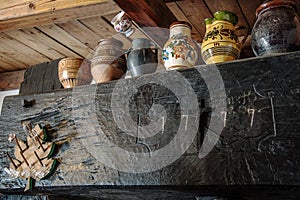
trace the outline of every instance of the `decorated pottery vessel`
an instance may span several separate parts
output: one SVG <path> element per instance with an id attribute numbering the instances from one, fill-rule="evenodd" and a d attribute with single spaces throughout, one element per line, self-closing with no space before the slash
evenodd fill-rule
<path id="1" fill-rule="evenodd" d="M 119 79 L 120 78 L 125 74 L 127 70 L 126 59 L 124 52 L 122 48 L 124 44 L 120 41 L 116 39 L 112 38 L 108 39 L 103 39 L 99 42 L 92 59 L 91 60 L 91 71 L 94 81 L 98 83 L 107 82 L 113 80 Z"/>
<path id="2" fill-rule="evenodd" d="M 65 88 L 72 88 L 76 86 L 90 84 L 92 80 L 92 76 L 90 70 L 90 64 L 88 60 L 85 60 L 81 58 L 75 58 L 70 57 L 62 59 L 61 59 L 58 64 L 58 76 L 61 83 L 64 87 Z"/>
<path id="3" fill-rule="evenodd" d="M 122 33 L 124 33 L 128 38 L 134 31 L 134 29 L 132 27 L 132 21 L 130 17 L 123 11 L 122 11 L 116 15 L 111 21 L 111 22 L 114 26 L 114 28 L 117 32 Z"/>
<path id="4" fill-rule="evenodd" d="M 272 1 L 267 1 L 258 7 L 256 11 L 257 20 L 252 30 L 252 39 L 251 43 L 252 49 L 256 56 L 269 55 L 269 54 L 299 50 L 300 44 L 300 25 L 299 18 L 296 13 L 296 2 L 291 0 L 274 0 Z"/>
<path id="5" fill-rule="evenodd" d="M 149 40 L 145 38 L 137 38 L 132 41 L 132 47 L 127 55 L 127 64 L 128 68 L 131 73 L 132 77 L 135 77 L 140 76 L 146 74 L 153 73 L 156 71 L 158 63 L 157 53 L 157 49 L 153 43 Z"/>
<path id="6" fill-rule="evenodd" d="M 167 71 L 168 70 L 190 68 L 194 66 L 195 65 L 198 58 L 197 47 L 195 43 L 192 39 L 191 36 L 191 32 L 192 26 L 187 22 L 181 21 L 177 21 L 179 22 L 175 22 L 170 25 L 170 35 L 168 40 L 164 46 L 163 49 L 162 56 L 164 65 Z"/>
<path id="7" fill-rule="evenodd" d="M 206 31 L 201 48 L 202 57 L 206 64 L 217 63 L 229 61 L 234 60 L 239 58 L 240 52 L 243 45 L 247 37 L 248 33 L 247 29 L 244 27 L 234 27 L 238 22 L 238 18 L 236 14 L 228 11 L 218 11 L 214 14 L 214 18 L 209 18 L 205 19 Z M 244 32 L 242 41 L 240 42 L 236 33 L 237 30 L 241 30 Z"/>

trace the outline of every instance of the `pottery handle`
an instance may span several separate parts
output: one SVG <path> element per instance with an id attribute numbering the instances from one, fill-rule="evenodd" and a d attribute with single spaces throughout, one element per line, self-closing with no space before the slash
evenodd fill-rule
<path id="1" fill-rule="evenodd" d="M 124 53 L 127 60 L 128 55 L 132 50 L 134 48 L 130 48 L 126 50 L 124 50 Z"/>
<path id="2" fill-rule="evenodd" d="M 249 29 L 247 27 L 243 26 L 240 26 L 236 28 L 235 31 L 243 30 L 244 32 L 243 36 L 242 34 L 243 38 L 242 41 L 240 43 L 241 46 L 243 46 L 249 34 Z"/>
<path id="3" fill-rule="evenodd" d="M 156 43 L 155 43 L 152 41 L 150 41 L 151 47 L 150 45 L 150 49 L 153 51 L 154 49 L 154 51 L 157 56 L 158 50 Z"/>

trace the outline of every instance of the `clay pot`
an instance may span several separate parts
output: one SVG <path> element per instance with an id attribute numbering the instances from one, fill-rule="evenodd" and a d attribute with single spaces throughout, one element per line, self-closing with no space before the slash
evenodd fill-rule
<path id="1" fill-rule="evenodd" d="M 272 1 L 267 1 L 258 7 L 256 11 L 257 20 L 252 30 L 252 38 L 251 45 L 254 52 L 256 56 L 260 56 L 283 52 L 288 52 L 292 51 L 299 50 L 300 42 L 300 27 L 299 18 L 296 13 L 296 2 L 291 0 L 274 0 Z"/>
<path id="2" fill-rule="evenodd" d="M 99 42 L 92 59 L 91 60 L 91 72 L 94 80 L 98 83 L 109 82 L 107 81 L 115 80 L 120 78 L 126 73 L 127 67 L 126 62 L 126 58 L 124 52 L 122 48 L 124 44 L 120 41 L 112 38 L 110 39 L 103 39 Z"/>
<path id="3" fill-rule="evenodd" d="M 229 11 L 218 11 L 214 13 L 214 18 L 209 18 L 205 19 L 206 31 L 201 48 L 202 57 L 206 64 L 217 63 L 235 60 L 239 58 L 241 49 L 247 37 L 248 33 L 247 28 L 243 27 L 234 27 L 238 23 L 238 19 L 237 15 Z M 243 37 L 242 41 L 239 41 L 236 31 L 243 30 Z"/>
<path id="4" fill-rule="evenodd" d="M 197 47 L 191 37 L 191 31 L 192 27 L 188 22 L 182 21 L 177 21 L 179 22 L 175 22 L 170 25 L 170 35 L 168 40 L 166 43 L 163 48 L 162 56 L 164 65 L 166 69 L 166 70 L 181 69 L 194 67 L 198 58 Z"/>
<path id="5" fill-rule="evenodd" d="M 92 80 L 92 76 L 90 70 L 90 63 L 88 60 L 84 60 L 81 58 L 75 58 L 69 57 L 67 58 L 61 59 L 58 64 L 58 76 L 61 83 L 64 87 L 65 88 L 72 88 L 76 86 L 85 85 L 90 84 Z"/>
<path id="6" fill-rule="evenodd" d="M 128 68 L 131 73 L 132 77 L 135 77 L 140 76 L 146 74 L 154 73 L 156 71 L 158 63 L 157 54 L 157 49 L 153 43 L 149 40 L 145 38 L 137 38 L 132 41 L 132 47 L 127 55 L 127 64 Z"/>

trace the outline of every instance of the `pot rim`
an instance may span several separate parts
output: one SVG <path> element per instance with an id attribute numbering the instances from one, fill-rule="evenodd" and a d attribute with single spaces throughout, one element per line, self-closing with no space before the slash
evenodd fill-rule
<path id="1" fill-rule="evenodd" d="M 226 21 L 231 23 L 235 26 L 237 24 L 238 24 L 239 19 L 237 15 L 237 14 L 234 13 L 234 12 L 227 10 L 219 10 L 217 11 L 213 14 L 214 18 L 212 18 L 216 21 L 217 20 L 221 20 Z M 224 15 L 228 17 L 229 14 L 230 18 L 217 19 L 217 17 L 215 17 L 219 14 L 222 14 L 224 17 Z"/>
<path id="2" fill-rule="evenodd" d="M 125 17 L 125 13 L 123 10 L 121 11 L 115 16 L 114 17 L 111 21 L 111 24 L 115 25 L 115 24 L 119 22 L 124 15 Z"/>
<path id="3" fill-rule="evenodd" d="M 296 4 L 297 3 L 293 0 L 270 0 L 272 1 L 268 1 L 260 5 L 256 10 L 256 17 L 258 17 L 258 16 L 263 10 L 268 8 L 278 6 L 276 7 L 283 6 L 288 6 L 292 7 L 295 11 L 295 13 L 297 9 Z"/>
<path id="4" fill-rule="evenodd" d="M 169 27 L 170 29 L 178 25 L 183 25 L 191 29 L 192 31 L 192 26 L 189 22 L 185 21 L 176 21 L 172 23 L 171 24 Z"/>
<path id="5" fill-rule="evenodd" d="M 101 39 L 98 43 L 97 46 L 102 43 L 105 43 L 103 44 L 108 43 L 112 43 L 120 47 L 123 47 L 124 43 L 123 45 L 123 42 L 114 38 L 103 38 L 105 39 Z"/>

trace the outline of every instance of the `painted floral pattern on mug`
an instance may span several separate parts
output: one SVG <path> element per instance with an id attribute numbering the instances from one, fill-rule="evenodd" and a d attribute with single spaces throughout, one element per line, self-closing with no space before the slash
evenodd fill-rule
<path id="1" fill-rule="evenodd" d="M 166 45 L 164 50 L 163 51 L 163 60 L 165 60 L 165 61 L 170 59 L 170 55 L 173 58 L 177 59 L 182 58 L 180 59 L 186 60 L 192 63 L 196 58 L 196 51 L 193 45 L 194 44 L 190 37 L 181 33 L 180 34 L 174 35 L 171 38 L 170 42 Z"/>
<path id="2" fill-rule="evenodd" d="M 204 41 L 206 41 L 210 39 L 213 40 L 218 40 L 229 39 L 233 40 L 237 43 L 239 42 L 234 29 L 224 28 L 223 25 L 220 25 L 212 28 L 214 29 L 208 32 L 207 33 L 204 38 Z"/>

